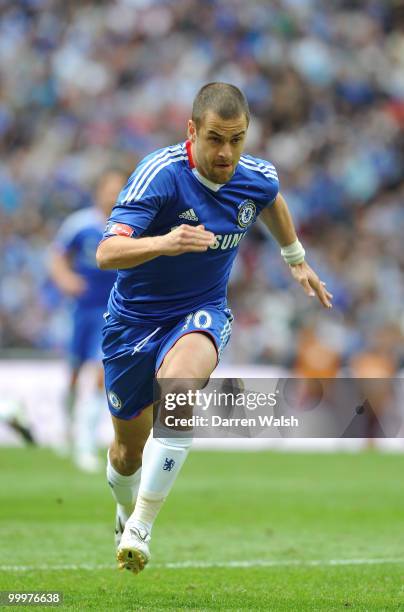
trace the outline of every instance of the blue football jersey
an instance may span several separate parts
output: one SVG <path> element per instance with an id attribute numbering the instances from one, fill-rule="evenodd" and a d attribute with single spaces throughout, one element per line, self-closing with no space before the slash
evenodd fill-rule
<path id="1" fill-rule="evenodd" d="M 215 243 L 204 253 L 187 253 L 177 256 L 161 256 L 133 268 L 119 270 L 108 304 L 108 310 L 117 318 L 128 323 L 172 321 L 201 307 L 209 305 L 221 308 L 226 306 L 227 285 L 232 265 L 241 241 L 263 208 L 273 203 L 279 190 L 278 178 L 274 166 L 269 162 L 247 155 L 242 155 L 232 179 L 222 186 L 212 183 L 199 174 L 193 163 L 190 141 L 156 151 L 142 160 L 121 192 L 106 227 L 104 238 L 116 235 L 139 237 L 163 235 L 182 224 L 201 225 L 215 234 Z"/>
<path id="2" fill-rule="evenodd" d="M 79 307 L 106 307 L 111 288 L 116 278 L 116 271 L 102 271 L 97 267 L 96 258 L 97 247 L 102 237 L 105 226 L 105 218 L 100 211 L 93 207 L 89 207 L 73 213 L 68 216 L 60 228 L 54 240 L 54 248 L 70 258 L 72 269 L 78 274 L 84 278 L 86 285 L 86 291 L 74 300 Z"/>

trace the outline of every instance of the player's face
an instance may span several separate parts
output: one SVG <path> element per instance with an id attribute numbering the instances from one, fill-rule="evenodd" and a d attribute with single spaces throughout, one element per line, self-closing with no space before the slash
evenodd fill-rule
<path id="1" fill-rule="evenodd" d="M 191 119 L 188 124 L 188 136 L 192 143 L 192 151 L 196 167 L 203 176 L 213 182 L 223 184 L 230 181 L 235 171 L 244 147 L 248 124 L 244 113 L 237 118 L 226 120 L 222 119 L 212 111 L 207 111 L 198 130 Z"/>
<path id="2" fill-rule="evenodd" d="M 105 216 L 109 217 L 112 208 L 116 201 L 120 191 L 126 182 L 126 177 L 119 172 L 109 172 L 103 177 L 102 177 L 97 186 L 96 193 L 96 199 L 97 207 L 102 210 Z"/>

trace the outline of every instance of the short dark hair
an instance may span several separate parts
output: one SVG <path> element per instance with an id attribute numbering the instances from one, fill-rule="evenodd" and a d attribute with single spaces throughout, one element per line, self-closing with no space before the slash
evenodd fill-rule
<path id="1" fill-rule="evenodd" d="M 192 119 L 195 123 L 197 128 L 199 128 L 203 119 L 204 114 L 209 110 L 213 111 L 221 118 L 226 120 L 238 117 L 242 114 L 245 114 L 248 124 L 250 120 L 250 113 L 248 103 L 246 98 L 242 91 L 234 85 L 222 82 L 213 82 L 205 85 L 199 90 L 193 102 L 192 115 Z"/>

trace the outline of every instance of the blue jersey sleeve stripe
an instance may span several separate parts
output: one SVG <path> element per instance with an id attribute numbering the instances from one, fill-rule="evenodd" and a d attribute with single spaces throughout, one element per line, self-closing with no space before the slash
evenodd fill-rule
<path id="1" fill-rule="evenodd" d="M 158 154 L 154 156 L 145 163 L 140 165 L 137 173 L 135 173 L 132 184 L 124 201 L 125 202 L 135 198 L 137 192 L 141 187 L 148 176 L 155 166 L 169 157 L 180 153 L 182 145 L 176 145 L 178 146 L 166 148 Z"/>
<path id="2" fill-rule="evenodd" d="M 131 200 L 138 200 L 140 196 L 144 193 L 145 189 L 145 184 L 147 187 L 150 183 L 150 176 L 155 177 L 159 170 L 169 164 L 167 162 L 185 159 L 184 154 L 180 152 L 175 154 L 168 154 L 156 162 L 149 168 L 147 173 L 139 183 L 136 188 L 132 195 Z"/>
<path id="3" fill-rule="evenodd" d="M 177 147 L 172 147 L 166 148 L 158 153 L 153 155 L 150 159 L 146 158 L 138 167 L 134 174 L 133 178 L 132 183 L 126 196 L 123 202 L 126 202 L 133 198 L 133 194 L 136 190 L 138 186 L 143 180 L 144 176 L 147 174 L 150 167 L 152 165 L 171 153 L 174 154 L 180 145 L 175 146 Z"/>
<path id="4" fill-rule="evenodd" d="M 257 158 L 255 159 L 251 157 L 243 156 L 242 154 L 241 159 L 241 160 L 247 163 L 252 163 L 250 164 L 261 166 L 267 168 L 265 169 L 276 171 L 275 166 L 270 162 L 263 160 Z"/>
<path id="5" fill-rule="evenodd" d="M 273 180 L 278 180 L 278 176 L 276 174 L 272 174 L 265 171 L 257 167 L 254 167 L 248 166 L 242 163 L 241 165 L 242 165 L 252 171 L 259 172 L 261 173 L 268 178 L 275 179 Z"/>
<path id="6" fill-rule="evenodd" d="M 165 167 L 169 165 L 183 160 L 187 160 L 187 155 L 180 155 L 182 156 L 173 157 L 164 163 L 155 168 L 154 172 L 151 174 L 141 190 L 136 195 L 135 200 L 139 200 L 142 196 L 151 182 L 160 171 Z"/>
<path id="7" fill-rule="evenodd" d="M 243 157 L 240 158 L 240 163 L 246 167 L 250 167 L 253 171 L 255 168 L 259 168 L 265 175 L 266 173 L 278 179 L 277 173 L 275 167 L 271 164 L 267 164 Z"/>
<path id="8" fill-rule="evenodd" d="M 268 173 L 274 175 L 277 179 L 277 173 L 274 167 L 271 167 L 266 165 L 262 163 L 258 163 L 258 166 Z"/>
<path id="9" fill-rule="evenodd" d="M 262 173 L 265 176 L 274 180 L 278 180 L 278 178 L 277 174 L 269 171 L 270 170 L 265 170 L 256 165 L 257 166 L 250 165 L 240 160 L 239 163 L 246 168 L 250 170 Z"/>
<path id="10" fill-rule="evenodd" d="M 276 173 L 276 170 L 272 163 L 266 163 L 262 162 L 264 161 L 251 159 L 244 156 L 241 156 L 240 160 L 246 164 L 256 167 L 259 167 L 269 172 L 273 172 Z"/>
<path id="11" fill-rule="evenodd" d="M 256 168 L 260 168 L 269 172 L 276 172 L 275 168 L 272 166 L 267 166 L 263 164 L 250 159 L 248 159 L 241 157 L 240 160 L 241 161 L 245 164 L 252 167 Z"/>

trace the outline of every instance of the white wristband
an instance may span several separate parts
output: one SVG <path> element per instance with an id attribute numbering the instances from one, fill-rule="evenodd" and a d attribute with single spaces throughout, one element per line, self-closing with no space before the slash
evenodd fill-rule
<path id="1" fill-rule="evenodd" d="M 305 257 L 305 250 L 298 239 L 287 246 L 281 248 L 281 254 L 287 264 L 292 265 L 299 264 L 303 262 Z"/>

